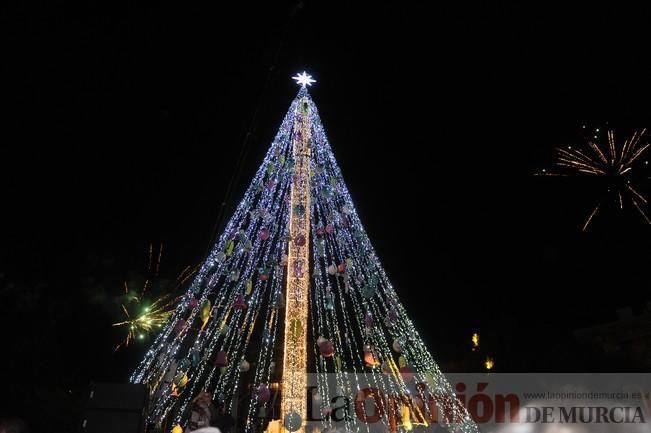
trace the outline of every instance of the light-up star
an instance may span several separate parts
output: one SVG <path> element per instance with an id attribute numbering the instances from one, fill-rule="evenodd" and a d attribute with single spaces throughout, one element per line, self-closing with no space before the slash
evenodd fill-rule
<path id="1" fill-rule="evenodd" d="M 297 81 L 297 84 L 301 85 L 302 87 L 309 86 L 310 86 L 317 81 L 313 79 L 312 80 L 312 76 L 307 74 L 305 71 L 300 74 L 298 74 L 291 78 Z"/>

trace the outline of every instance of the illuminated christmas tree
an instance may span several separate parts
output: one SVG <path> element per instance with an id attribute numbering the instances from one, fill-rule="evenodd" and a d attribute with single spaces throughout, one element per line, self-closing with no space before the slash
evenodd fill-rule
<path id="1" fill-rule="evenodd" d="M 147 415 L 150 422 L 180 431 L 187 426 L 192 400 L 201 391 L 209 392 L 232 412 L 238 411 L 237 395 L 249 395 L 244 413 L 236 414 L 246 433 L 280 425 L 282 431 L 327 431 L 339 426 L 350 431 L 409 431 L 416 425 L 440 424 L 453 431 L 476 432 L 476 427 L 446 381 L 406 313 L 386 275 L 357 214 L 307 87 L 315 81 L 305 73 L 294 77 L 301 87 L 250 186 L 187 292 L 130 380 L 150 386 L 151 403 Z M 356 414 L 340 420 L 333 416 L 332 394 L 350 395 Z M 281 421 L 267 424 L 272 417 Z"/>

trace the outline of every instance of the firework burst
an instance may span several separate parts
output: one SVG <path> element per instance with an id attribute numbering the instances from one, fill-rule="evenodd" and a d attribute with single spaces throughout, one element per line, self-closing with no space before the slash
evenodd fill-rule
<path id="1" fill-rule="evenodd" d="M 644 208 L 648 200 L 639 191 L 634 182 L 634 169 L 640 162 L 641 157 L 648 149 L 651 144 L 644 141 L 646 129 L 640 131 L 635 131 L 632 136 L 622 142 L 615 139 L 614 131 L 607 130 L 607 139 L 599 141 L 599 135 L 595 135 L 589 139 L 587 145 L 583 148 L 574 148 L 570 146 L 556 149 L 556 165 L 564 171 L 560 172 L 548 172 L 544 170 L 539 174 L 551 176 L 568 176 L 575 175 L 599 177 L 607 182 L 608 197 L 612 198 L 618 209 L 623 209 L 629 201 L 649 225 L 651 221 Z M 607 199 L 598 202 L 590 212 L 582 228 L 585 232 Z M 594 132 L 599 134 L 599 128 Z"/>
<path id="2" fill-rule="evenodd" d="M 159 281 L 159 274 L 163 248 L 162 243 L 155 256 L 153 245 L 150 244 L 147 271 L 147 277 L 140 290 L 131 290 L 127 282 L 124 282 L 124 289 L 120 303 L 123 314 L 123 320 L 112 324 L 113 327 L 124 327 L 127 331 L 124 340 L 115 347 L 115 351 L 127 346 L 136 339 L 143 340 L 152 332 L 163 326 L 167 321 L 174 310 L 177 299 L 173 298 L 172 294 L 196 273 L 197 267 L 187 266 L 176 278 L 173 286 L 164 288 L 165 294 L 159 295 L 150 290 Z"/>

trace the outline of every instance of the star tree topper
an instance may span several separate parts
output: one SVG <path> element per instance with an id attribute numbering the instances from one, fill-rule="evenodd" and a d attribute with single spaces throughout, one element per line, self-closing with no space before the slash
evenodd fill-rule
<path id="1" fill-rule="evenodd" d="M 296 76 L 292 77 L 292 79 L 296 80 L 297 84 L 301 85 L 303 87 L 310 86 L 317 81 L 313 79 L 312 80 L 312 76 L 307 74 L 304 70 L 301 74 L 297 74 Z"/>

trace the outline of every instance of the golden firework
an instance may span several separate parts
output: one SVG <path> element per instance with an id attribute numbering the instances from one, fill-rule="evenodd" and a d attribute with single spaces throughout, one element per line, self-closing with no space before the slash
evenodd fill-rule
<path id="1" fill-rule="evenodd" d="M 635 187 L 633 177 L 634 169 L 639 162 L 640 158 L 647 150 L 651 144 L 643 141 L 646 129 L 634 132 L 632 136 L 623 141 L 617 141 L 613 130 L 608 130 L 606 143 L 600 143 L 598 134 L 592 137 L 584 148 L 575 148 L 571 146 L 556 149 L 557 156 L 556 164 L 569 172 L 554 173 L 544 170 L 539 174 L 551 176 L 566 176 L 575 175 L 598 176 L 607 180 L 609 192 L 614 193 L 614 199 L 619 209 L 623 209 L 626 201 L 630 201 L 647 223 L 651 225 L 651 220 L 644 209 L 648 199 Z M 594 206 L 581 229 L 585 231 L 603 205 L 601 201 Z M 598 133 L 599 129 L 594 132 Z"/>

